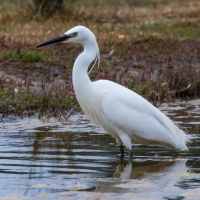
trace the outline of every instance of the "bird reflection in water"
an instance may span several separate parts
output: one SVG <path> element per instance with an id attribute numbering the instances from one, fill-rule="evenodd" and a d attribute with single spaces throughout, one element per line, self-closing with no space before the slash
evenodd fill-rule
<path id="1" fill-rule="evenodd" d="M 100 183 L 99 184 L 96 189 L 96 193 L 97 192 L 107 193 L 105 192 L 113 193 L 121 193 L 128 192 L 133 189 L 137 192 L 144 192 L 144 188 L 151 191 L 153 186 L 155 192 L 155 186 L 157 190 L 165 188 L 167 190 L 173 187 L 184 178 L 187 174 L 188 169 L 186 165 L 187 159 L 182 158 L 180 159 L 157 160 L 157 164 L 155 160 L 145 161 L 147 160 L 137 161 L 138 160 L 133 161 L 129 160 L 125 167 L 123 163 L 123 159 L 120 159 L 120 161 L 116 171 L 113 175 L 113 179 L 111 181 L 110 179 Z M 146 162 L 146 164 L 143 163 Z"/>

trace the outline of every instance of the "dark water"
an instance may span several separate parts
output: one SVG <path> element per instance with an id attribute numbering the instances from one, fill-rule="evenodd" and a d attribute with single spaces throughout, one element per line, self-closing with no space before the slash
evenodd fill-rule
<path id="1" fill-rule="evenodd" d="M 116 144 L 114 139 L 100 129 L 95 127 L 82 116 L 74 116 L 66 122 L 51 122 L 45 123 L 39 122 L 35 119 L 27 120 L 29 119 L 20 120 L 10 123 L 8 119 L 2 124 L 0 136 L 0 200 L 5 199 L 63 199 L 200 199 L 200 103 L 194 101 L 186 104 L 181 103 L 177 103 L 164 108 L 165 113 L 187 130 L 194 138 L 193 143 L 189 145 L 189 152 L 178 153 L 163 147 L 138 145 L 133 147 L 135 158 L 130 162 L 126 156 L 124 160 L 120 160 L 119 148 Z"/>

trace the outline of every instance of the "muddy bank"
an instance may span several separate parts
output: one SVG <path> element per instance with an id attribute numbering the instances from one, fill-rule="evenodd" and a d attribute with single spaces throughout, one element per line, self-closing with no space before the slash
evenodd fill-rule
<path id="1" fill-rule="evenodd" d="M 103 129 L 97 125 L 93 124 L 83 113 L 72 112 L 64 117 L 52 117 L 44 116 L 38 119 L 38 114 L 35 116 L 25 117 L 27 116 L 21 117 L 17 117 L 14 115 L 9 115 L 3 119 L 2 123 L 2 127 L 0 127 L 0 132 L 17 132 L 21 131 L 32 132 L 40 132 L 44 131 L 53 132 L 87 132 L 102 133 L 106 133 Z M 200 99 L 194 99 L 196 100 L 184 101 L 177 100 L 173 103 L 164 103 L 158 108 L 163 112 L 168 115 L 172 120 L 181 125 L 182 123 L 193 124 L 199 125 L 200 123 L 199 119 L 200 107 Z M 191 128 L 187 125 L 189 130 Z M 191 121 L 193 122 L 188 122 L 187 120 Z"/>

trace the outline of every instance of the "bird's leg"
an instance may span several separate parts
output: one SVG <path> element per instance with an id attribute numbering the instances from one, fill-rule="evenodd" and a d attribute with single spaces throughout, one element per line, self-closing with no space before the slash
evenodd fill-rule
<path id="1" fill-rule="evenodd" d="M 120 157 L 119 164 L 122 164 L 123 166 L 124 162 L 124 156 L 121 155 Z"/>
<path id="2" fill-rule="evenodd" d="M 124 150 L 123 145 L 120 145 L 120 149 L 121 157 L 124 157 Z"/>

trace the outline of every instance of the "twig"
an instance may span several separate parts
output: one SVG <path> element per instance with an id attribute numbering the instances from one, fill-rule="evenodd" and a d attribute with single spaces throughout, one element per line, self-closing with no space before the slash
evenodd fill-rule
<path id="1" fill-rule="evenodd" d="M 33 21 L 34 21 L 38 18 L 37 17 L 41 15 L 41 12 L 46 0 L 43 0 L 42 3 L 41 3 L 38 11 L 34 16 L 32 20 Z"/>

